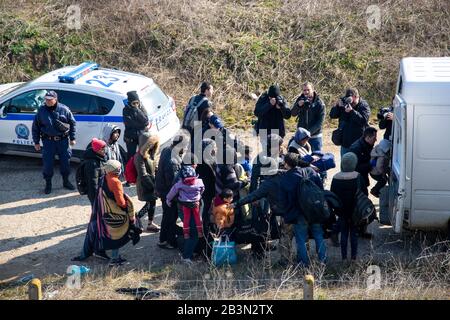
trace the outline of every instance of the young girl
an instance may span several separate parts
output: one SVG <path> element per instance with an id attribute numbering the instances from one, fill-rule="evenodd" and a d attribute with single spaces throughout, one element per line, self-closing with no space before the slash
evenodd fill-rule
<path id="1" fill-rule="evenodd" d="M 190 239 L 190 226 L 191 216 L 193 217 L 199 238 L 203 237 L 203 229 L 202 222 L 199 210 L 200 204 L 201 196 L 205 189 L 204 186 L 203 181 L 197 177 L 195 170 L 192 166 L 183 166 L 181 169 L 181 179 L 172 187 L 167 196 L 166 202 L 169 207 L 171 206 L 171 202 L 176 195 L 178 195 L 178 201 L 181 207 L 183 214 L 183 234 L 185 239 Z"/>

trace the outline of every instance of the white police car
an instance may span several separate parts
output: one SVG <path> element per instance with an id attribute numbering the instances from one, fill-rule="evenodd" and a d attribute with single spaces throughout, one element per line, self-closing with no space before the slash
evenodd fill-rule
<path id="1" fill-rule="evenodd" d="M 162 145 L 167 144 L 180 128 L 180 122 L 176 114 L 175 100 L 164 93 L 150 78 L 137 74 L 115 70 L 100 68 L 98 64 L 90 62 L 86 62 L 78 66 L 65 67 L 46 74 L 32 81 L 25 83 L 15 83 L 0 85 L 0 153 L 34 156 L 39 154 L 34 150 L 31 132 L 33 119 L 38 109 L 44 102 L 44 96 L 47 90 L 55 90 L 58 95 L 58 101 L 69 107 L 77 121 L 76 134 L 77 143 L 73 148 L 73 156 L 79 159 L 93 137 L 101 137 L 103 126 L 107 123 L 111 123 L 120 127 L 122 131 L 119 143 L 126 149 L 123 139 L 124 130 L 122 110 L 127 102 L 126 92 L 136 90 L 147 112 L 151 125 L 150 130 L 158 133 Z"/>

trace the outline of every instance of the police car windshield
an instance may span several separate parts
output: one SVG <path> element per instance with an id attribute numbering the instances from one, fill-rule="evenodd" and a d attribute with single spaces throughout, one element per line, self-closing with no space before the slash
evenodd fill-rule
<path id="1" fill-rule="evenodd" d="M 8 93 L 13 91 L 14 90 L 18 89 L 26 85 L 28 83 L 17 83 L 16 85 L 9 87 L 5 89 L 0 89 L 0 96 L 8 94 Z"/>
<path id="2" fill-rule="evenodd" d="M 144 93 L 140 98 L 142 104 L 145 108 L 148 114 L 152 114 L 160 110 L 163 110 L 168 104 L 169 99 L 165 93 L 156 85 L 154 85 L 151 89 Z"/>

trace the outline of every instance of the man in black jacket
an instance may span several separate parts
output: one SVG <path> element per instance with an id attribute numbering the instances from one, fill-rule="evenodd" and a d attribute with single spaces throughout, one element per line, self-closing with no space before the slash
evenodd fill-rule
<path id="1" fill-rule="evenodd" d="M 260 130 L 267 130 L 267 135 L 271 134 L 272 132 L 284 138 L 285 134 L 285 125 L 284 120 L 291 118 L 291 111 L 288 106 L 286 99 L 282 96 L 278 85 L 273 85 L 269 87 L 268 91 L 260 96 L 255 107 L 254 113 L 258 120 L 255 128 L 258 135 L 260 134 Z"/>
<path id="2" fill-rule="evenodd" d="M 349 150 L 357 155 L 358 161 L 355 172 L 356 171 L 360 173 L 365 183 L 363 186 L 361 186 L 363 192 L 368 196 L 368 189 L 367 189 L 370 184 L 369 177 L 369 173 L 371 170 L 371 166 L 370 162 L 371 156 L 371 152 L 377 140 L 377 129 L 373 127 L 369 127 L 364 130 L 363 136 L 352 144 Z"/>
<path id="3" fill-rule="evenodd" d="M 183 154 L 184 155 L 189 147 L 189 136 L 181 134 L 174 137 L 172 144 L 161 151 L 158 167 L 156 174 L 156 179 L 155 188 L 158 195 L 161 199 L 163 212 L 162 216 L 159 247 L 167 249 L 172 249 L 177 246 L 176 237 L 176 223 L 178 215 L 177 208 L 176 206 L 167 206 L 166 201 L 166 197 L 174 183 L 175 178 L 181 168 Z"/>
<path id="4" fill-rule="evenodd" d="M 370 108 L 367 102 L 360 97 L 357 89 L 353 88 L 347 89 L 347 90 L 344 98 L 339 99 L 335 106 L 330 110 L 330 119 L 339 119 L 339 126 L 342 130 L 342 135 L 341 156 L 349 151 L 350 146 L 358 139 L 362 136 L 364 130 L 368 125 L 368 121 L 370 114 Z"/>
<path id="5" fill-rule="evenodd" d="M 125 127 L 124 140 L 127 147 L 128 159 L 130 159 L 136 152 L 138 144 L 138 140 L 140 135 L 147 130 L 149 124 L 149 120 L 146 111 L 144 107 L 141 103 L 138 95 L 136 91 L 131 91 L 127 93 L 128 102 L 123 111 L 123 120 Z"/>
<path id="6" fill-rule="evenodd" d="M 386 107 L 380 109 L 377 115 L 377 117 L 379 121 L 379 128 L 383 130 L 385 128 L 385 132 L 383 138 L 390 141 L 390 137 L 392 132 L 392 125 L 394 117 L 393 111 L 393 107 Z"/>
<path id="7" fill-rule="evenodd" d="M 297 128 L 306 128 L 311 134 L 309 141 L 313 151 L 321 151 L 323 143 L 322 138 L 322 131 L 325 115 L 325 105 L 310 82 L 305 82 L 302 86 L 303 92 L 296 100 L 291 109 L 292 116 L 297 116 L 298 123 L 297 124 Z"/>

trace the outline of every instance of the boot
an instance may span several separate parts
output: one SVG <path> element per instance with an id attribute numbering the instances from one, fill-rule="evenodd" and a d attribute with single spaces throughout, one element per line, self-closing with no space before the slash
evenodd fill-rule
<path id="1" fill-rule="evenodd" d="M 46 183 L 45 190 L 44 189 L 45 194 L 50 194 L 52 190 L 52 184 L 51 179 L 46 179 Z"/>
<path id="2" fill-rule="evenodd" d="M 75 188 L 70 182 L 68 178 L 68 176 L 63 176 L 63 187 L 69 190 L 75 190 Z"/>

